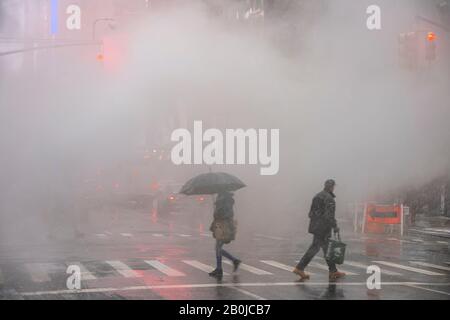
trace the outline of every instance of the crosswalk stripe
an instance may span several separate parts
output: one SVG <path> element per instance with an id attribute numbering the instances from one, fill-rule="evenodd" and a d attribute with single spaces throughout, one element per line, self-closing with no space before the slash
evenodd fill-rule
<path id="1" fill-rule="evenodd" d="M 51 272 L 57 269 L 59 269 L 57 265 L 52 263 L 26 263 L 25 266 L 30 275 L 33 282 L 41 283 L 43 282 L 47 282 L 51 281 L 51 279 L 49 275 L 49 272 Z"/>
<path id="2" fill-rule="evenodd" d="M 291 272 L 295 269 L 294 268 L 293 266 L 286 265 L 273 260 L 261 260 L 261 262 L 274 267 L 277 268 L 290 272 Z M 313 275 L 313 273 L 307 272 L 311 275 Z"/>
<path id="3" fill-rule="evenodd" d="M 368 266 L 369 265 L 367 265 L 352 261 L 347 261 L 343 264 L 359 268 L 366 269 L 367 271 Z M 395 276 L 399 276 L 402 274 L 395 272 L 383 269 L 381 271 L 382 275 L 383 274 Z"/>
<path id="4" fill-rule="evenodd" d="M 182 262 L 191 266 L 195 268 L 208 273 L 213 271 L 214 269 L 212 266 L 204 264 L 196 260 L 183 260 Z M 225 275 L 229 275 L 228 273 L 224 272 L 222 273 Z"/>
<path id="5" fill-rule="evenodd" d="M 413 238 L 415 239 L 411 239 L 411 241 L 420 242 L 424 242 L 424 240 L 417 238 Z"/>
<path id="6" fill-rule="evenodd" d="M 347 261 L 343 264 L 355 267 L 362 268 L 368 270 L 366 269 L 370 266 L 362 264 L 357 262 L 351 261 Z M 399 276 L 402 274 L 395 272 L 383 269 L 381 269 L 381 273 L 383 274 L 395 276 Z"/>
<path id="7" fill-rule="evenodd" d="M 98 237 L 103 239 L 108 237 L 107 236 L 107 235 L 102 233 L 98 234 L 95 235 Z"/>
<path id="8" fill-rule="evenodd" d="M 255 234 L 256 237 L 266 238 L 268 239 L 275 240 L 284 241 L 282 240 L 287 240 L 289 239 L 273 236 L 261 234 Z"/>
<path id="9" fill-rule="evenodd" d="M 164 235 L 163 234 L 155 233 L 152 235 L 155 237 L 163 237 Z"/>
<path id="10" fill-rule="evenodd" d="M 122 236 L 127 237 L 133 237 L 133 235 L 129 233 L 121 233 Z"/>
<path id="11" fill-rule="evenodd" d="M 350 266 L 367 270 L 368 266 L 368 265 L 361 263 L 353 261 L 346 260 L 344 263 L 344 265 L 346 265 Z M 395 272 L 391 271 L 382 269 L 381 271 L 382 273 L 383 274 L 396 276 L 400 276 L 402 274 Z M 321 258 L 319 259 L 323 260 L 325 259 Z"/>
<path id="12" fill-rule="evenodd" d="M 243 263 L 242 262 L 239 266 L 239 268 L 250 272 L 259 275 L 272 275 L 272 273 Z M 225 260 L 223 262 L 229 265 L 234 265 L 229 261 Z"/>
<path id="13" fill-rule="evenodd" d="M 433 268 L 448 271 L 450 271 L 450 267 L 447 267 L 433 264 L 425 262 L 419 261 L 410 261 L 411 264 L 418 265 L 420 266 Z"/>
<path id="14" fill-rule="evenodd" d="M 329 271 L 329 270 L 328 266 L 320 263 L 314 262 L 310 262 L 310 266 L 323 270 Z M 339 268 L 340 271 L 344 272 L 348 275 L 357 275 L 359 274 L 355 273 Z"/>
<path id="15" fill-rule="evenodd" d="M 157 260 L 145 260 L 146 263 L 168 276 L 175 276 L 173 277 L 185 276 L 185 274 L 181 272 L 176 270 L 169 267 Z"/>
<path id="16" fill-rule="evenodd" d="M 439 275 L 442 276 L 443 274 L 430 271 L 426 270 L 398 264 L 390 262 L 384 261 L 372 261 L 375 263 L 382 264 L 388 266 L 405 270 L 423 274 L 427 275 L 431 275 L 435 276 Z"/>
<path id="17" fill-rule="evenodd" d="M 122 275 L 127 278 L 129 278 L 138 277 L 143 276 L 139 274 L 139 273 L 132 269 L 124 263 L 120 261 L 114 260 L 107 260 L 109 261 L 104 261 L 108 264 L 113 267 L 116 271 Z"/>
<path id="18" fill-rule="evenodd" d="M 445 244 L 446 245 L 450 244 L 449 242 L 443 241 L 435 241 L 440 244 Z"/>
<path id="19" fill-rule="evenodd" d="M 191 235 L 189 234 L 178 234 L 178 236 L 183 237 L 191 237 Z"/>
<path id="20" fill-rule="evenodd" d="M 208 237 L 212 237 L 212 235 L 207 233 L 202 233 L 201 236 Z"/>
<path id="21" fill-rule="evenodd" d="M 68 265 L 67 266 L 71 265 L 75 265 L 79 266 L 81 273 L 81 280 L 93 280 L 97 279 L 82 263 L 78 262 L 70 262 L 66 264 Z"/>

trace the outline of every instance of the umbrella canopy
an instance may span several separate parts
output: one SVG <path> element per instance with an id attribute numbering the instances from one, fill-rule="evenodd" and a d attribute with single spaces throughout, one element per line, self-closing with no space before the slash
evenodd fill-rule
<path id="1" fill-rule="evenodd" d="M 214 194 L 226 191 L 233 191 L 237 190 L 246 186 L 241 180 L 234 176 L 223 172 L 211 172 L 209 173 L 201 174 L 187 181 L 181 189 L 180 193 L 187 195 Z"/>

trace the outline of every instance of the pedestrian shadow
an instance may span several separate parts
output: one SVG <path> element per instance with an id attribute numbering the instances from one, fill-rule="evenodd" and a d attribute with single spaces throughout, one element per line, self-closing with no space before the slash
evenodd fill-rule
<path id="1" fill-rule="evenodd" d="M 316 299 L 324 299 L 329 300 L 340 299 L 344 299 L 345 297 L 344 291 L 343 288 L 337 286 L 336 283 L 329 283 L 327 287 L 325 289 L 321 289 L 316 287 L 308 286 L 307 284 L 298 286 L 300 291 L 301 291 L 306 294 L 310 297 Z M 300 280 L 296 282 L 301 282 L 305 283 L 307 282 L 301 281 Z"/>
<path id="2" fill-rule="evenodd" d="M 231 282 L 234 283 L 238 283 L 242 282 L 240 280 L 240 275 L 238 274 L 233 273 L 231 278 Z"/>
<path id="3" fill-rule="evenodd" d="M 368 299 L 371 300 L 381 300 L 380 290 L 376 289 L 367 289 L 366 294 Z"/>
<path id="4" fill-rule="evenodd" d="M 215 289 L 216 297 L 218 299 L 223 299 L 228 300 L 234 296 L 230 295 L 230 290 L 234 290 L 231 288 L 226 287 L 228 286 L 221 286 L 219 285 L 225 283 L 230 283 L 230 282 L 236 284 L 241 283 L 240 279 L 238 274 L 233 274 L 229 282 L 228 281 L 223 282 L 223 278 L 221 279 L 216 278 L 216 283 L 219 284 Z"/>
<path id="5" fill-rule="evenodd" d="M 320 299 L 341 299 L 345 298 L 344 291 L 342 287 L 339 287 L 335 284 L 337 283 L 329 283 L 328 287 L 323 291 L 319 298 Z"/>

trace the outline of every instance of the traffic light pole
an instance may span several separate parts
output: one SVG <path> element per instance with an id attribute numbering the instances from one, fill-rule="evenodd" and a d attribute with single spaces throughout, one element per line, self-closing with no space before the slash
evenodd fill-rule
<path id="1" fill-rule="evenodd" d="M 416 21 L 423 21 L 429 24 L 439 28 L 447 32 L 450 32 L 450 28 L 440 23 L 436 22 L 424 17 L 420 16 L 416 16 Z"/>
<path id="2" fill-rule="evenodd" d="M 92 27 L 92 40 L 95 41 L 96 41 L 96 27 L 98 23 L 102 21 L 106 21 L 115 23 L 117 21 L 113 18 L 99 18 L 94 21 Z M 110 28 L 112 28 L 111 26 L 110 24 Z"/>

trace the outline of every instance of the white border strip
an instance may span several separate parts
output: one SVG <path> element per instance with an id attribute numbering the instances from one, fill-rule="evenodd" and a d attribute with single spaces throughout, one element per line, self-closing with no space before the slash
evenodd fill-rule
<path id="1" fill-rule="evenodd" d="M 285 286 L 300 286 L 304 285 L 313 286 L 329 286 L 330 282 L 286 282 L 264 283 L 218 283 L 196 284 L 174 285 L 157 285 L 137 286 L 133 286 L 118 288 L 94 288 L 75 290 L 64 290 L 42 291 L 17 293 L 23 296 L 50 295 L 61 294 L 99 293 L 103 292 L 124 291 L 146 290 L 159 289 L 172 289 L 195 288 L 206 288 L 229 287 L 262 287 Z M 409 282 L 382 282 L 381 286 L 419 286 L 423 285 L 434 286 L 450 286 L 450 282 L 442 283 Z M 366 286 L 367 282 L 338 282 L 336 283 L 332 283 L 342 286 Z"/>

